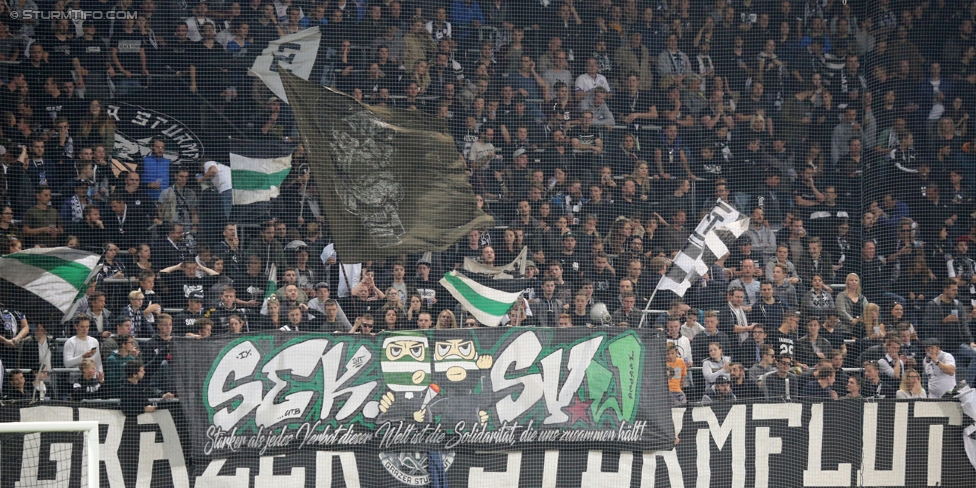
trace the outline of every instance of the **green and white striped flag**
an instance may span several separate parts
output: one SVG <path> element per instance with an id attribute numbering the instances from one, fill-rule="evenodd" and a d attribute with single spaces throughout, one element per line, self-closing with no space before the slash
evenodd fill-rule
<path id="1" fill-rule="evenodd" d="M 0 278 L 20 287 L 38 296 L 55 306 L 62 312 L 67 312 L 86 289 L 89 281 L 97 272 L 97 265 L 100 259 L 99 255 L 66 247 L 55 248 L 34 248 L 10 254 L 0 257 Z"/>
<path id="2" fill-rule="evenodd" d="M 520 296 L 522 292 L 505 292 L 484 285 L 468 277 L 457 271 L 452 271 L 445 274 L 440 282 L 463 307 L 467 310 L 482 324 L 493 327 L 498 326 L 505 315 Z"/>
<path id="3" fill-rule="evenodd" d="M 233 194 L 233 204 L 242 205 L 271 200 L 279 195 L 279 188 L 290 172 L 292 158 L 290 154 L 278 157 L 250 157 L 231 152 L 229 156 Z"/>

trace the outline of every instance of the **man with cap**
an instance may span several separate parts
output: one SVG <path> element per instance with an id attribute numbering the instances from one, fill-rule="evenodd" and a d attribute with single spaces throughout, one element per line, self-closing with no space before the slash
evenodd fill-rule
<path id="1" fill-rule="evenodd" d="M 203 309 L 204 292 L 201 290 L 192 290 L 186 297 L 187 305 L 184 311 L 176 315 L 173 320 L 173 333 L 178 337 L 183 337 L 189 332 L 194 332 L 198 329 L 195 324 L 197 320 L 206 316 Z"/>
<path id="2" fill-rule="evenodd" d="M 731 389 L 731 383 L 728 377 L 723 375 L 718 377 L 714 383 L 713 390 L 704 394 L 701 401 L 702 404 L 709 404 L 717 402 L 732 402 L 737 399 Z"/>
<path id="3" fill-rule="evenodd" d="M 941 398 L 944 394 L 952 389 L 956 384 L 956 364 L 953 355 L 942 350 L 940 341 L 936 338 L 930 337 L 921 342 L 925 350 L 925 358 L 923 362 L 925 372 L 928 377 L 928 390 L 929 398 Z"/>

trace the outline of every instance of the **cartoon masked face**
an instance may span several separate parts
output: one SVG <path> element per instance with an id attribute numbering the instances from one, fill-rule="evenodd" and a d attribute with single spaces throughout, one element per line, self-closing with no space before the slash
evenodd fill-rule
<path id="1" fill-rule="evenodd" d="M 431 380 L 431 373 L 428 355 L 428 338 L 421 333 L 404 333 L 385 338 L 383 345 L 383 352 L 380 364 L 384 379 L 389 389 L 398 392 L 424 391 L 429 385 Z"/>
<path id="2" fill-rule="evenodd" d="M 468 375 L 468 370 L 478 370 L 477 360 L 478 356 L 474 342 L 469 339 L 450 339 L 435 342 L 434 357 L 434 369 L 436 373 L 445 373 L 447 381 L 456 382 L 463 381 Z"/>

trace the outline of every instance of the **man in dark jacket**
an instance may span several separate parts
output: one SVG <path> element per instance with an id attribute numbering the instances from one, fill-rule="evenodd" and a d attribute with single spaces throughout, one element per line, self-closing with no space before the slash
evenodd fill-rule
<path id="1" fill-rule="evenodd" d="M 949 278 L 943 282 L 943 293 L 926 304 L 923 327 L 918 333 L 921 339 L 938 338 L 954 356 L 959 368 L 966 369 L 974 357 L 974 350 L 976 346 L 969 327 L 969 318 L 960 301 L 956 298 L 958 294 L 958 285 L 955 280 Z"/>

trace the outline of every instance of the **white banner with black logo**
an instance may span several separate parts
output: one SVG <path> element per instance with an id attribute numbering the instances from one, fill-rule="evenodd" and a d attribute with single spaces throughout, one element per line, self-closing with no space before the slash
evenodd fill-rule
<path id="1" fill-rule="evenodd" d="M 250 74 L 261 79 L 270 90 L 281 100 L 288 104 L 288 100 L 277 71 L 284 69 L 305 80 L 316 81 L 310 79 L 318 52 L 321 39 L 321 33 L 318 27 L 312 27 L 283 37 L 270 43 L 256 59 L 250 70 Z"/>

